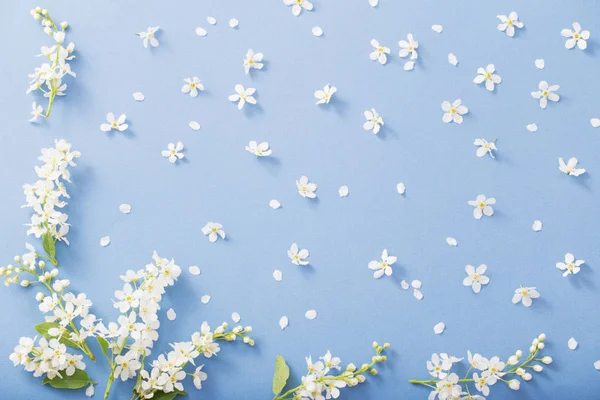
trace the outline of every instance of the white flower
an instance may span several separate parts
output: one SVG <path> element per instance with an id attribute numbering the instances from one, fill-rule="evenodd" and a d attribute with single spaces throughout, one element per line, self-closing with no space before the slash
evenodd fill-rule
<path id="1" fill-rule="evenodd" d="M 136 359 L 134 354 L 130 351 L 124 355 L 120 355 L 115 358 L 116 367 L 113 374 L 114 378 L 120 377 L 122 381 L 135 377 L 137 371 L 141 366 L 140 362 Z"/>
<path id="2" fill-rule="evenodd" d="M 580 270 L 580 266 L 584 264 L 585 260 L 576 260 L 572 253 L 567 253 L 565 256 L 565 262 L 560 262 L 556 263 L 556 267 L 564 272 L 562 277 L 565 277 L 571 274 L 577 274 Z"/>
<path id="3" fill-rule="evenodd" d="M 304 9 L 308 11 L 312 11 L 313 7 L 313 5 L 310 1 L 306 0 L 283 0 L 284 4 L 288 6 L 292 6 L 292 12 L 294 16 L 299 16 L 301 13 L 302 9 Z"/>
<path id="4" fill-rule="evenodd" d="M 143 39 L 143 44 L 145 48 L 147 48 L 149 42 L 152 47 L 158 47 L 160 42 L 156 39 L 155 34 L 159 29 L 159 25 L 154 27 L 150 27 L 146 30 L 148 31 L 136 33 L 139 37 Z"/>
<path id="5" fill-rule="evenodd" d="M 307 249 L 303 249 L 299 251 L 299 249 L 296 243 L 293 243 L 290 248 L 287 252 L 288 256 L 291 260 L 292 263 L 296 265 L 307 265 L 310 263 L 305 259 L 309 256 L 309 252 Z"/>
<path id="6" fill-rule="evenodd" d="M 541 81 L 538 86 L 539 90 L 530 93 L 534 99 L 539 99 L 540 108 L 544 109 L 546 108 L 549 100 L 554 102 L 558 102 L 560 100 L 560 96 L 554 92 L 558 90 L 561 87 L 558 85 L 549 86 L 546 81 Z"/>
<path id="7" fill-rule="evenodd" d="M 341 363 L 341 359 L 338 357 L 333 357 L 329 350 L 324 356 L 319 358 L 322 360 L 326 370 L 333 369 L 340 371 L 342 366 L 338 365 Z"/>
<path id="8" fill-rule="evenodd" d="M 256 90 L 255 88 L 250 88 L 246 89 L 240 84 L 235 85 L 235 94 L 229 96 L 228 99 L 233 102 L 238 102 L 238 109 L 241 110 L 245 103 L 256 104 L 256 99 L 252 96 Z"/>
<path id="9" fill-rule="evenodd" d="M 184 148 L 184 146 L 182 142 L 177 142 L 177 144 L 169 143 L 168 146 L 167 150 L 162 150 L 161 154 L 162 154 L 163 157 L 168 158 L 169 162 L 174 163 L 179 159 L 183 159 L 184 158 L 184 154 L 182 152 Z"/>
<path id="10" fill-rule="evenodd" d="M 128 128 L 128 124 L 125 123 L 126 119 L 126 114 L 121 114 L 118 119 L 115 119 L 115 115 L 111 112 L 108 112 L 106 118 L 108 123 L 104 123 L 100 125 L 100 129 L 104 132 L 108 132 L 112 130 L 124 131 Z"/>
<path id="11" fill-rule="evenodd" d="M 335 86 L 331 86 L 328 84 L 322 89 L 324 90 L 319 90 L 315 91 L 314 95 L 318 100 L 316 103 L 317 105 L 322 104 L 329 103 L 333 96 L 335 92 L 336 94 L 337 89 Z"/>
<path id="12" fill-rule="evenodd" d="M 296 185 L 298 190 L 298 192 L 302 197 L 311 198 L 315 198 L 317 197 L 315 193 L 317 189 L 317 185 L 314 183 L 310 183 L 307 176 L 302 176 L 299 181 L 296 181 Z"/>
<path id="13" fill-rule="evenodd" d="M 490 392 L 488 385 L 492 385 L 496 383 L 496 379 L 492 377 L 488 371 L 484 371 L 480 377 L 477 373 L 474 373 L 472 377 L 476 388 L 478 391 L 482 392 L 484 396 L 488 396 Z"/>
<path id="14" fill-rule="evenodd" d="M 458 124 L 462 124 L 463 120 L 462 115 L 468 113 L 468 107 L 461 105 L 461 101 L 462 100 L 458 99 L 451 103 L 448 101 L 444 101 L 441 105 L 441 107 L 444 112 L 442 120 L 446 123 L 453 122 Z"/>
<path id="15" fill-rule="evenodd" d="M 487 154 L 489 154 L 493 159 L 494 157 L 492 151 L 498 150 L 497 149 L 495 145 L 495 141 L 489 142 L 487 142 L 484 138 L 480 138 L 475 140 L 474 145 L 479 146 L 481 146 L 477 149 L 476 153 L 477 157 L 483 157 Z"/>
<path id="16" fill-rule="evenodd" d="M 380 44 L 377 40 L 373 39 L 372 39 L 370 43 L 375 50 L 371 52 L 369 56 L 371 60 L 376 61 L 383 65 L 386 64 L 387 60 L 387 54 L 390 54 L 391 51 L 390 48 L 380 45 Z"/>
<path id="17" fill-rule="evenodd" d="M 191 97 L 197 97 L 199 92 L 199 91 L 203 91 L 205 88 L 203 84 L 201 82 L 198 77 L 189 78 L 189 77 L 184 79 L 185 84 L 183 85 L 181 89 L 182 93 L 189 93 Z"/>
<path id="18" fill-rule="evenodd" d="M 257 156 L 258 157 L 269 156 L 272 152 L 270 148 L 269 150 L 269 146 L 268 142 L 263 142 L 259 144 L 258 145 L 256 141 L 250 141 L 248 145 L 245 148 L 245 150 Z"/>
<path id="19" fill-rule="evenodd" d="M 225 239 L 226 235 L 223 229 L 223 225 L 218 223 L 209 222 L 202 228 L 202 232 L 205 236 L 208 235 L 210 243 L 216 242 L 219 236 L 223 239 Z"/>
<path id="20" fill-rule="evenodd" d="M 584 50 L 587 48 L 587 41 L 590 37 L 590 33 L 589 30 L 582 30 L 581 25 L 577 22 L 572 23 L 573 30 L 569 29 L 565 29 L 561 30 L 561 35 L 568 38 L 565 43 L 565 47 L 568 49 L 573 49 L 576 44 L 579 49 Z"/>
<path id="21" fill-rule="evenodd" d="M 486 198 L 485 195 L 478 195 L 475 201 L 468 201 L 468 204 L 474 207 L 473 216 L 477 219 L 481 219 L 483 215 L 488 216 L 492 216 L 494 213 L 494 209 L 490 206 L 496 204 L 496 198 Z"/>
<path id="22" fill-rule="evenodd" d="M 443 379 L 448 376 L 447 372 L 451 369 L 453 363 L 451 359 L 447 357 L 440 357 L 438 354 L 434 353 L 431 358 L 431 361 L 427 361 L 427 368 L 431 376 L 435 378 Z"/>
<path id="23" fill-rule="evenodd" d="M 493 91 L 495 87 L 495 84 L 498 84 L 502 82 L 501 76 L 494 74 L 495 70 L 495 66 L 492 64 L 488 64 L 485 69 L 482 67 L 478 68 L 477 73 L 479 74 L 474 78 L 473 82 L 477 84 L 482 84 L 485 80 L 485 86 L 488 91 Z"/>
<path id="24" fill-rule="evenodd" d="M 31 113 L 32 117 L 33 118 L 29 119 L 29 122 L 33 122 L 37 121 L 37 119 L 44 116 L 43 111 L 43 107 L 35 102 L 33 102 L 32 105 L 32 109 Z"/>
<path id="25" fill-rule="evenodd" d="M 525 307 L 530 307 L 532 303 L 532 300 L 541 296 L 535 287 L 521 287 L 516 289 L 512 299 L 512 303 L 515 304 L 519 303 L 521 301 Z"/>
<path id="26" fill-rule="evenodd" d="M 375 271 L 373 275 L 376 279 L 380 278 L 384 275 L 391 276 L 393 272 L 391 266 L 397 261 L 397 257 L 388 255 L 387 249 L 384 249 L 381 256 L 381 261 L 372 261 L 368 263 L 368 268 Z"/>
<path id="27" fill-rule="evenodd" d="M 487 285 L 489 282 L 489 277 L 482 275 L 487 271 L 487 267 L 484 263 L 475 269 L 472 265 L 466 265 L 465 270 L 468 275 L 463 281 L 463 286 L 470 286 L 475 293 L 479 293 L 482 285 Z"/>
<path id="28" fill-rule="evenodd" d="M 363 125 L 364 130 L 372 130 L 374 134 L 378 134 L 380 130 L 381 126 L 383 126 L 384 122 L 382 118 L 375 109 L 371 109 L 371 111 L 368 110 L 363 113 L 367 121 Z"/>
<path id="29" fill-rule="evenodd" d="M 244 59 L 243 60 L 243 64 L 246 75 L 250 72 L 250 69 L 259 69 L 259 70 L 263 68 L 263 63 L 261 62 L 263 59 L 263 53 L 254 53 L 252 49 L 249 49 Z"/>
<path id="30" fill-rule="evenodd" d="M 523 28 L 523 23 L 518 20 L 518 14 L 514 11 L 509 14 L 508 18 L 506 15 L 497 15 L 497 18 L 502 22 L 496 27 L 501 31 L 505 31 L 509 37 L 513 37 L 515 33 L 515 27 L 519 28 Z"/>
<path id="31" fill-rule="evenodd" d="M 573 157 L 569 159 L 567 164 L 566 165 L 562 157 L 560 157 L 559 160 L 559 170 L 564 173 L 568 175 L 574 176 L 578 176 L 586 172 L 587 171 L 583 168 L 576 168 L 578 162 L 577 158 Z"/>
<path id="32" fill-rule="evenodd" d="M 407 36 L 408 41 L 402 40 L 399 41 L 400 50 L 398 55 L 403 58 L 409 55 L 411 60 L 418 59 L 417 47 L 418 49 L 418 41 L 415 41 L 412 34 L 410 32 Z"/>
<path id="33" fill-rule="evenodd" d="M 202 371 L 202 369 L 204 365 L 199 365 L 196 369 L 193 375 L 193 381 L 194 385 L 198 390 L 202 389 L 202 381 L 205 381 L 207 378 L 207 374 Z"/>

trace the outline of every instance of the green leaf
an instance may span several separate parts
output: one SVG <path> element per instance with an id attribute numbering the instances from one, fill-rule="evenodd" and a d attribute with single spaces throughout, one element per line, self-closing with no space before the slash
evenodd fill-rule
<path id="1" fill-rule="evenodd" d="M 172 392 L 166 393 L 162 391 L 158 391 L 154 392 L 154 397 L 153 395 L 152 399 L 157 400 L 172 400 L 179 395 L 184 396 L 186 396 L 188 392 L 176 390 Z"/>
<path id="2" fill-rule="evenodd" d="M 64 389 L 79 389 L 89 385 L 91 381 L 86 371 L 77 369 L 72 376 L 67 376 L 64 370 L 61 374 L 63 378 L 57 376 L 52 379 L 46 377 L 41 383 L 45 385 L 47 384 L 55 388 Z"/>
<path id="3" fill-rule="evenodd" d="M 277 355 L 275 365 L 275 370 L 273 378 L 272 388 L 273 394 L 278 395 L 283 390 L 286 384 L 289 377 L 289 368 L 285 360 L 281 355 Z"/>
<path id="4" fill-rule="evenodd" d="M 96 338 L 100 346 L 102 351 L 106 358 L 110 361 L 110 358 L 108 354 L 109 344 L 107 340 L 102 337 L 98 336 L 96 336 Z"/>
<path id="5" fill-rule="evenodd" d="M 50 232 L 46 232 L 42 237 L 42 239 L 43 247 L 46 252 L 50 258 L 53 264 L 56 266 L 57 264 L 56 257 L 55 259 L 56 253 L 55 240 Z"/>
<path id="6" fill-rule="evenodd" d="M 34 327 L 36 331 L 42 335 L 42 336 L 48 340 L 55 339 L 57 338 L 51 335 L 47 332 L 52 328 L 57 328 L 62 329 L 59 323 L 53 322 L 46 322 L 37 325 Z M 65 345 L 75 349 L 81 349 L 77 342 L 73 341 L 69 338 L 63 335 L 59 340 L 59 342 L 65 344 Z"/>

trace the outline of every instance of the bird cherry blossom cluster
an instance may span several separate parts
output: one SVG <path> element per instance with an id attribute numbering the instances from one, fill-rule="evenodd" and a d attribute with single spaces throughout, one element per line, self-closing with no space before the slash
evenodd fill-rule
<path id="1" fill-rule="evenodd" d="M 58 27 L 51 17 L 47 9 L 37 7 L 31 10 L 31 14 L 35 20 L 40 21 L 45 33 L 53 38 L 55 42 L 51 47 L 42 46 L 40 56 L 46 57 L 47 61 L 42 63 L 40 67 L 35 68 L 34 72 L 28 75 L 31 80 L 27 93 L 33 92 L 38 90 L 42 92 L 44 97 L 48 98 L 48 104 L 45 114 L 42 106 L 33 101 L 30 121 L 34 123 L 39 117 L 49 118 L 54 102 L 56 96 L 64 96 L 68 85 L 62 81 L 67 74 L 75 78 L 76 74 L 71 69 L 70 65 L 67 61 L 74 59 L 73 51 L 75 46 L 73 42 L 65 46 L 65 32 L 68 26 L 66 21 L 61 22 Z"/>
<path id="2" fill-rule="evenodd" d="M 272 388 L 275 396 L 272 400 L 312 400 L 335 399 L 339 397 L 341 388 L 355 386 L 366 381 L 365 374 L 378 375 L 376 365 L 387 361 L 387 356 L 382 353 L 390 347 L 389 342 L 381 345 L 373 341 L 373 347 L 376 353 L 369 363 L 365 363 L 358 367 L 351 362 L 342 372 L 341 359 L 333 356 L 329 351 L 318 361 L 313 363 L 311 356 L 305 358 L 307 365 L 307 374 L 301 377 L 301 384 L 282 393 L 287 383 L 289 376 L 289 368 L 282 356 L 277 355 Z"/>
<path id="3" fill-rule="evenodd" d="M 541 334 L 533 340 L 528 353 L 523 359 L 523 352 L 519 349 L 504 362 L 497 356 L 488 359 L 477 353 L 473 354 L 467 351 L 469 367 L 465 375 L 462 379 L 452 370 L 453 365 L 463 360 L 444 353 L 439 354 L 433 354 L 431 360 L 426 363 L 430 375 L 435 379 L 420 380 L 412 379 L 410 383 L 423 385 L 433 389 L 429 396 L 429 400 L 433 400 L 439 397 L 440 400 L 461 399 L 476 399 L 485 400 L 484 396 L 488 396 L 490 392 L 490 387 L 501 381 L 508 385 L 511 390 L 519 390 L 521 383 L 520 378 L 524 381 L 530 381 L 533 377 L 529 370 L 540 373 L 543 369 L 542 364 L 550 364 L 554 360 L 549 356 L 540 357 L 540 353 L 545 347 L 546 334 Z M 472 395 L 473 387 L 469 388 L 471 384 L 477 392 L 482 394 Z"/>
<path id="4" fill-rule="evenodd" d="M 185 394 L 182 382 L 188 375 L 192 376 L 194 385 L 198 390 L 202 389 L 202 382 L 207 379 L 207 374 L 202 370 L 204 365 L 196 366 L 195 360 L 200 357 L 210 358 L 221 350 L 218 341 L 225 341 L 232 342 L 240 339 L 249 346 L 254 346 L 254 340 L 248 335 L 252 330 L 251 326 L 244 327 L 240 325 L 228 330 L 228 325 L 225 321 L 213 331 L 205 320 L 199 331 L 192 333 L 190 341 L 171 343 L 170 345 L 173 350 L 164 355 L 162 354 L 150 364 L 150 372 L 142 369 L 135 387 L 133 400 L 153 398 L 161 398 L 165 394 L 175 394 L 171 399 L 180 394 Z M 195 368 L 193 373 L 186 372 L 185 368 L 191 363 Z"/>
<path id="5" fill-rule="evenodd" d="M 68 215 L 60 211 L 67 204 L 62 198 L 70 198 L 62 181 L 70 182 L 69 166 L 76 166 L 74 159 L 80 157 L 80 152 L 72 150 L 71 144 L 61 139 L 55 141 L 55 147 L 42 149 L 39 159 L 44 163 L 41 167 L 36 166 L 35 171 L 40 179 L 32 185 L 27 184 L 23 186 L 26 202 L 23 207 L 28 207 L 34 210 L 27 234 L 43 239 L 43 246 L 53 264 L 57 265 L 55 257 L 55 241 L 63 241 L 69 243 L 66 236 L 69 231 Z"/>
<path id="6" fill-rule="evenodd" d="M 97 331 L 98 340 L 109 363 L 110 373 L 105 393 L 105 399 L 109 395 L 111 386 L 115 379 L 119 378 L 123 381 L 135 378 L 144 360 L 150 353 L 154 343 L 158 338 L 158 329 L 160 325 L 157 313 L 160 308 L 160 302 L 167 287 L 173 285 L 181 273 L 181 269 L 173 259 L 162 258 L 155 251 L 152 257 L 153 261 L 138 271 L 129 270 L 120 278 L 125 282 L 122 290 L 116 290 L 114 306 L 122 313 L 116 322 L 110 322 L 107 327 L 102 323 L 98 324 Z"/>

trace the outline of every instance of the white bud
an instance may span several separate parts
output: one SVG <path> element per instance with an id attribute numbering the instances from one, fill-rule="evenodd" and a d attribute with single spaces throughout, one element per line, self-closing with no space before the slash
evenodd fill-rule
<path id="1" fill-rule="evenodd" d="M 537 346 L 538 342 L 539 344 L 539 340 L 540 339 L 536 338 L 534 340 L 533 338 L 532 344 L 533 346 Z"/>
<path id="2" fill-rule="evenodd" d="M 41 260 L 38 263 L 38 264 L 40 268 L 44 268 L 46 264 L 45 261 Z"/>
<path id="3" fill-rule="evenodd" d="M 248 342 L 249 344 L 250 338 L 246 336 L 243 338 L 243 342 L 247 344 Z"/>
<path id="4" fill-rule="evenodd" d="M 514 354 L 512 357 L 511 355 L 507 361 L 507 365 L 512 366 L 512 365 L 516 365 L 518 363 L 518 359 Z"/>
<path id="5" fill-rule="evenodd" d="M 43 9 L 40 11 L 42 15 L 46 16 L 48 15 L 48 11 L 47 9 Z"/>
<path id="6" fill-rule="evenodd" d="M 44 30 L 45 33 L 50 36 L 52 35 L 52 29 L 48 27 L 45 27 Z"/>
<path id="7" fill-rule="evenodd" d="M 544 349 L 545 345 L 544 343 L 540 342 L 537 347 L 541 350 L 542 349 Z"/>
<path id="8" fill-rule="evenodd" d="M 510 388 L 510 389 L 515 390 L 519 390 L 520 388 L 520 381 L 516 379 L 513 379 L 509 381 L 508 384 Z"/>
<path id="9" fill-rule="evenodd" d="M 522 356 L 522 352 L 521 350 L 517 350 L 516 354 L 515 354 L 517 358 L 523 357 Z"/>
<path id="10" fill-rule="evenodd" d="M 525 374 L 525 370 L 523 368 L 519 368 L 516 370 L 516 374 L 519 376 L 523 376 Z"/>
<path id="11" fill-rule="evenodd" d="M 60 23 L 60 25 L 63 30 L 67 29 L 68 25 L 68 22 L 66 21 L 64 21 Z"/>
<path id="12" fill-rule="evenodd" d="M 530 381 L 532 379 L 532 375 L 530 373 L 526 373 L 521 377 L 526 381 Z"/>
<path id="13" fill-rule="evenodd" d="M 252 332 L 252 326 L 246 326 L 244 329 L 245 332 Z"/>
<path id="14" fill-rule="evenodd" d="M 17 255 L 14 257 L 14 262 L 19 263 L 21 261 L 21 257 Z"/>
<path id="15" fill-rule="evenodd" d="M 27 280 L 22 280 L 20 283 L 21 286 L 23 287 L 27 287 L 29 286 L 31 282 Z"/>
<path id="16" fill-rule="evenodd" d="M 54 277 L 58 276 L 59 271 L 57 271 L 59 270 L 55 268 L 51 270 L 50 273 L 52 277 Z"/>
<path id="17" fill-rule="evenodd" d="M 43 300 L 45 296 L 42 292 L 38 292 L 35 297 L 36 300 L 40 302 L 43 301 Z"/>
<path id="18" fill-rule="evenodd" d="M 543 333 L 539 335 L 538 338 L 540 341 L 544 341 L 546 339 L 546 335 Z"/>
<path id="19" fill-rule="evenodd" d="M 529 350 L 530 353 L 534 353 L 536 350 L 536 346 L 534 345 L 530 347 Z"/>
<path id="20" fill-rule="evenodd" d="M 540 372 L 544 369 L 543 368 L 541 365 L 537 364 L 532 367 L 534 371 L 539 372 Z"/>
<path id="21" fill-rule="evenodd" d="M 553 360 L 552 357 L 548 356 L 544 356 L 546 357 L 543 357 L 541 361 L 543 362 L 541 363 L 547 364 L 547 365 L 552 363 Z"/>

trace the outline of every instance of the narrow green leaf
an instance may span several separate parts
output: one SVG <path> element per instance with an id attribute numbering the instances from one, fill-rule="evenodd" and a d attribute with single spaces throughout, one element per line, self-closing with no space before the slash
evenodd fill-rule
<path id="1" fill-rule="evenodd" d="M 60 323 L 52 322 L 45 322 L 34 326 L 35 330 L 48 340 L 55 339 L 57 338 L 51 335 L 47 332 L 52 328 L 57 328 L 61 329 Z M 59 342 L 64 344 L 69 347 L 77 349 L 81 349 L 79 345 L 64 335 L 59 340 Z"/>
<path id="2" fill-rule="evenodd" d="M 57 376 L 52 379 L 44 378 L 42 384 L 46 385 L 47 384 L 55 388 L 64 389 L 79 389 L 84 387 L 90 384 L 90 379 L 86 371 L 77 369 L 72 376 L 67 376 L 65 371 L 61 371 L 62 378 Z"/>
<path id="3" fill-rule="evenodd" d="M 153 396 L 152 399 L 157 400 L 172 400 L 179 395 L 184 396 L 186 396 L 188 392 L 176 390 L 172 392 L 166 393 L 162 391 L 156 391 Z"/>
<path id="4" fill-rule="evenodd" d="M 278 395 L 283 390 L 286 384 L 289 377 L 289 368 L 285 360 L 281 355 L 277 355 L 275 365 L 275 370 L 273 378 L 272 388 L 273 394 Z"/>
<path id="5" fill-rule="evenodd" d="M 98 342 L 105 357 L 110 361 L 110 356 L 109 358 L 108 352 L 109 344 L 107 340 L 102 337 L 98 336 L 96 336 L 96 338 Z"/>
<path id="6" fill-rule="evenodd" d="M 46 252 L 52 261 L 55 266 L 56 264 L 56 258 L 55 260 L 56 253 L 55 240 L 50 232 L 46 232 L 42 237 L 42 241 L 43 247 Z"/>

